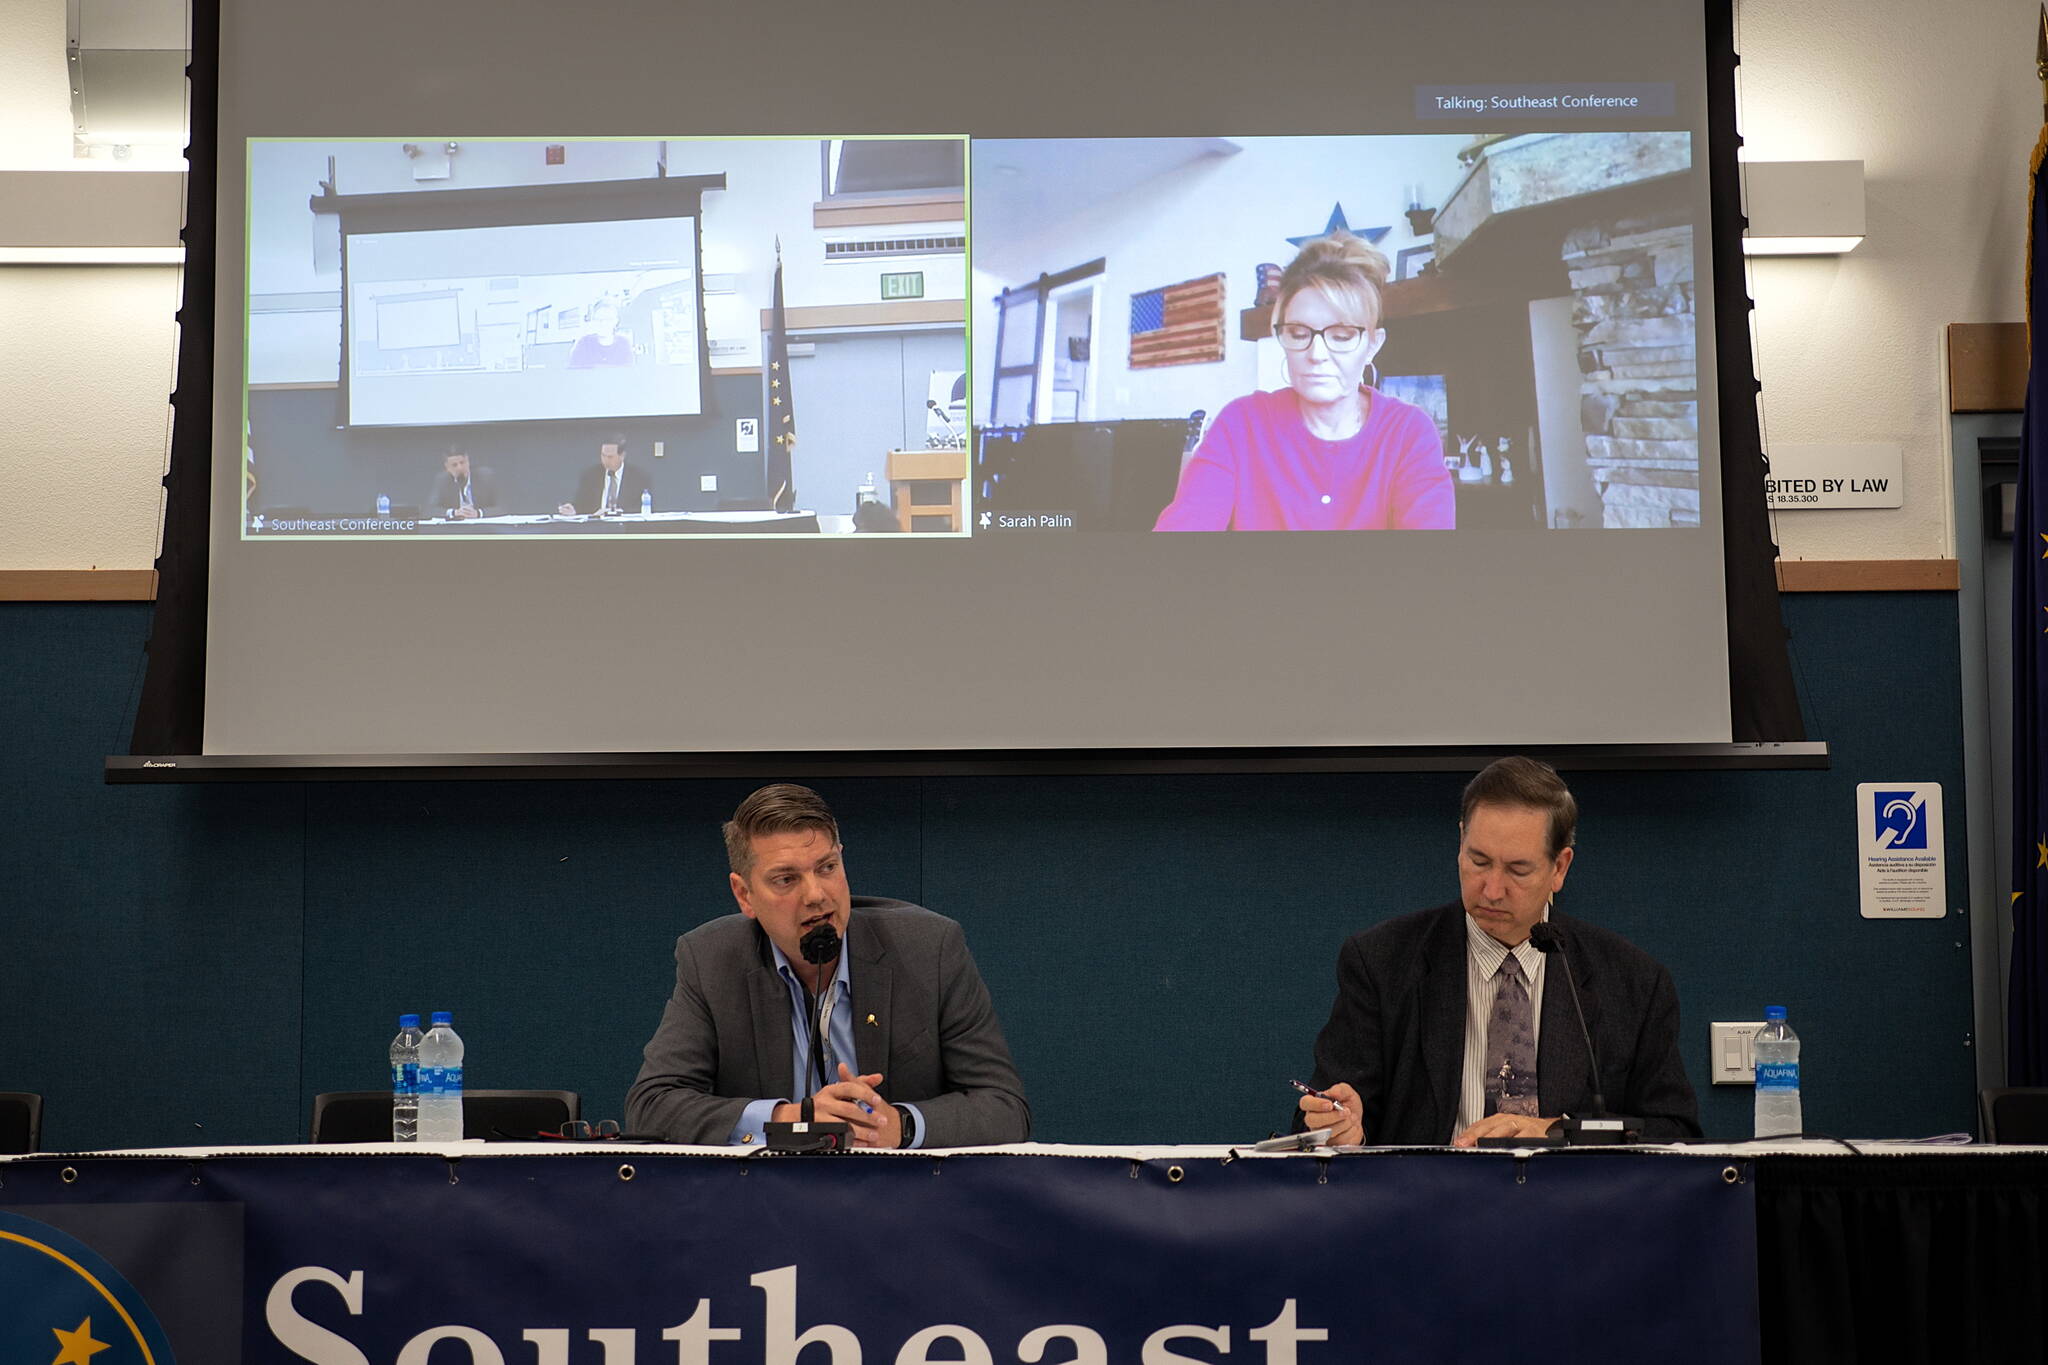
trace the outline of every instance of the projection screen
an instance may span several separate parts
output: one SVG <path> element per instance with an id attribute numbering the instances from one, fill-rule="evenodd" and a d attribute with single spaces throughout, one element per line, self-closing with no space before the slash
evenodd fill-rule
<path id="1" fill-rule="evenodd" d="M 221 37 L 218 336 L 205 728 L 207 754 L 454 754 L 1697 742 L 1729 739 L 1702 12 L 1692 1 L 1261 6 L 1050 1 L 1025 13 L 915 2 L 741 7 L 629 1 L 579 10 L 364 0 L 344 13 L 298 0 L 223 0 Z M 1300 252 L 1337 252 L 1351 274 L 1289 291 Z"/>

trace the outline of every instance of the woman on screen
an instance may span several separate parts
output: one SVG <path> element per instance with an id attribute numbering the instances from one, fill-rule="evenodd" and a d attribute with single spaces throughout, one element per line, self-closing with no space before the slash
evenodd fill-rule
<path id="1" fill-rule="evenodd" d="M 1271 320 L 1286 361 L 1288 388 L 1236 398 L 1223 408 L 1182 470 L 1175 497 L 1155 522 L 1159 531 L 1358 529 L 1452 529 L 1455 524 L 1455 485 L 1443 462 L 1440 437 L 1433 419 L 1420 408 L 1389 397 L 1363 382 L 1366 368 L 1385 342 L 1380 295 L 1389 271 L 1386 257 L 1359 238 L 1341 230 L 1308 242 L 1283 273 Z"/>
<path id="2" fill-rule="evenodd" d="M 587 368 L 630 365 L 634 360 L 631 336 L 618 330 L 619 312 L 617 305 L 609 299 L 601 298 L 591 305 L 588 315 L 591 330 L 578 338 L 569 358 L 569 368 Z"/>

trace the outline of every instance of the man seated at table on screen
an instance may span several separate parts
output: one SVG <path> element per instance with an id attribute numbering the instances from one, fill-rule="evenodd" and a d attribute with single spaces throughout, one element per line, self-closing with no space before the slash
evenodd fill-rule
<path id="1" fill-rule="evenodd" d="M 903 901 L 851 896 L 836 819 L 815 791 L 779 783 L 748 795 L 723 828 L 731 891 L 740 911 L 701 925 L 676 940 L 676 983 L 626 1104 L 630 1130 L 698 1144 L 761 1144 L 766 1123 L 797 1121 L 803 1097 L 813 1097 L 816 1120 L 847 1123 L 856 1147 L 944 1147 L 1022 1142 L 1029 1136 L 1029 1108 L 991 1001 L 957 922 Z M 803 942 L 823 925 L 839 935 L 838 951 L 821 964 L 807 961 Z M 812 1027 L 820 991 L 830 1009 L 821 1046 L 813 1046 Z"/>
<path id="2" fill-rule="evenodd" d="M 1701 1136 L 1695 1096 L 1679 1058 L 1677 994 L 1667 970 L 1614 932 L 1556 912 L 1552 904 L 1573 861 L 1577 804 L 1553 768 L 1523 756 L 1489 764 L 1463 791 L 1458 856 L 1461 900 L 1385 921 L 1348 939 L 1338 956 L 1338 997 L 1315 1046 L 1314 1094 L 1301 1097 L 1296 1126 L 1331 1129 L 1338 1144 L 1473 1146 L 1480 1137 L 1541 1137 L 1560 1116 L 1590 1116 L 1595 1089 L 1565 972 L 1568 958 L 1600 1065 L 1600 1087 L 1610 1113 L 1641 1118 L 1646 1141 L 1694 1141 Z M 1562 942 L 1563 954 L 1544 955 L 1531 940 L 1531 929 L 1547 920 Z"/>
<path id="3" fill-rule="evenodd" d="M 442 471 L 424 505 L 434 515 L 455 519 L 468 519 L 495 515 L 503 510 L 497 479 L 494 471 L 487 467 L 472 467 L 472 457 L 462 444 L 451 444 L 444 455 Z"/>
<path id="4" fill-rule="evenodd" d="M 635 466 L 627 466 L 627 443 L 624 436 L 614 433 L 605 436 L 599 445 L 598 464 L 583 469 L 572 501 L 561 504 L 557 510 L 560 515 L 639 513 L 643 491 L 651 494 L 651 482 L 648 475 Z"/>

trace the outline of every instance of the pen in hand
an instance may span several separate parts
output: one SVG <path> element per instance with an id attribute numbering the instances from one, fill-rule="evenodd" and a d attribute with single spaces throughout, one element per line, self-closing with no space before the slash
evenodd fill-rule
<path id="1" fill-rule="evenodd" d="M 1329 1103 L 1336 1112 L 1343 1113 L 1349 1112 L 1341 1101 L 1334 1099 L 1324 1091 L 1318 1090 L 1297 1080 L 1290 1080 L 1289 1084 L 1296 1090 L 1302 1094 L 1322 1099 Z"/>

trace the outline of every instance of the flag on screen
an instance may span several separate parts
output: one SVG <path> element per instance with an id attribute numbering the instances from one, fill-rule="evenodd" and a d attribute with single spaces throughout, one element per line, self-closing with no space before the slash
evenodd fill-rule
<path id="1" fill-rule="evenodd" d="M 1220 273 L 1132 295 L 1130 307 L 1130 367 L 1141 368 L 1222 361 L 1225 343 L 1224 320 L 1225 297 L 1224 276 Z"/>
<path id="2" fill-rule="evenodd" d="M 2007 1083 L 2014 1086 L 2048 1086 L 2048 768 L 2042 748 L 2048 737 L 2048 549 L 2048 371 L 2041 348 L 2031 345 L 2038 325 L 2048 325 L 2048 265 L 2040 257 L 2048 241 L 2048 182 L 2042 175 L 2043 154 L 2048 148 L 2048 127 L 2033 152 L 2030 173 L 2030 221 L 2027 290 L 2029 365 L 2014 521 L 2013 642 L 2014 693 L 2012 938 L 2009 989 Z"/>
<path id="3" fill-rule="evenodd" d="M 792 451 L 796 441 L 784 296 L 783 270 L 778 240 L 777 246 L 768 352 L 768 391 L 767 426 L 771 434 L 766 463 L 766 485 L 772 507 L 780 513 L 795 510 Z"/>

